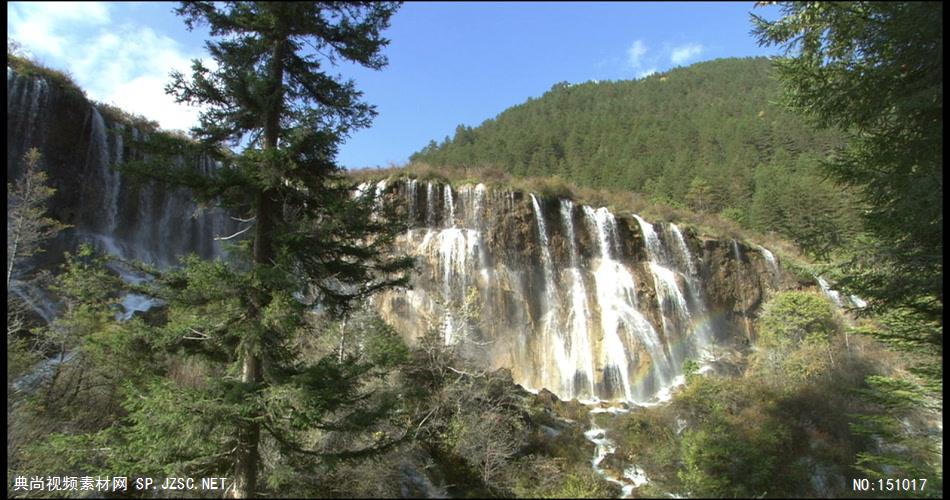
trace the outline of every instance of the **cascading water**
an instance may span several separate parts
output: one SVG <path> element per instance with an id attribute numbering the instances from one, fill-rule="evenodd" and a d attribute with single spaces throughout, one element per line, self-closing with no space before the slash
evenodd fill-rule
<path id="1" fill-rule="evenodd" d="M 734 260 L 737 265 L 737 271 L 734 276 L 734 280 L 738 291 L 738 297 L 740 300 L 740 307 L 745 309 L 747 301 L 745 294 L 740 283 L 741 279 L 738 269 L 741 269 L 742 257 L 742 253 L 737 240 L 733 239 L 732 241 L 733 255 Z M 747 339 L 751 340 L 751 328 L 749 322 L 748 314 L 743 314 L 743 322 Z"/>
<path id="2" fill-rule="evenodd" d="M 575 207 L 569 200 L 558 200 L 558 217 L 551 217 L 544 201 L 536 195 L 489 191 L 484 185 L 446 188 L 443 184 L 428 182 L 424 198 L 414 194 L 419 187 L 409 179 L 386 188 L 402 193 L 388 200 L 408 200 L 416 225 L 402 237 L 403 248 L 420 259 L 420 270 L 410 291 L 385 293 L 375 303 L 385 318 L 408 336 L 440 323 L 443 337 L 468 356 L 489 366 L 510 368 L 515 381 L 532 390 L 548 389 L 562 398 L 593 402 L 610 400 L 652 405 L 670 396 L 673 389 L 683 382 L 682 362 L 689 357 L 704 356 L 714 337 L 699 267 L 711 261 L 694 258 L 685 235 L 674 225 L 654 226 L 644 221 L 619 220 L 605 208 Z M 643 255 L 627 255 L 621 238 L 632 229 L 644 232 Z M 638 303 L 638 281 L 645 280 L 650 302 Z M 725 250 L 715 259 L 729 259 L 729 242 L 715 248 Z M 537 242 L 535 248 L 525 247 L 517 241 Z M 727 329 L 737 327 L 720 320 Z"/>
<path id="3" fill-rule="evenodd" d="M 472 219 L 476 228 L 482 228 L 482 219 L 484 211 L 485 198 L 487 190 L 486 186 L 481 183 L 476 185 L 474 192 L 473 215 Z"/>
<path id="4" fill-rule="evenodd" d="M 570 284 L 570 305 L 568 322 L 569 328 L 569 351 L 570 365 L 573 366 L 575 375 L 572 381 L 571 394 L 576 397 L 593 398 L 596 393 L 594 387 L 594 369 L 589 325 L 590 321 L 590 314 L 587 302 L 587 293 L 582 272 L 579 266 L 579 260 L 573 221 L 573 203 L 566 199 L 561 201 L 561 215 L 569 250 L 570 266 L 567 271 Z"/>
<path id="5" fill-rule="evenodd" d="M 686 271 L 684 275 L 691 302 L 694 331 L 696 338 L 694 344 L 698 350 L 703 349 L 713 341 L 713 334 L 710 324 L 706 304 L 706 300 L 696 266 L 688 246 L 677 224 L 670 224 L 669 228 L 678 253 L 681 259 L 686 265 Z"/>
<path id="6" fill-rule="evenodd" d="M 25 283 L 13 278 L 9 285 L 9 290 L 13 292 L 24 304 L 47 324 L 52 323 L 58 313 L 57 307 L 43 289 L 30 282 Z"/>
<path id="7" fill-rule="evenodd" d="M 860 309 L 867 307 L 866 301 L 855 295 L 851 295 L 847 296 L 848 303 L 846 304 L 844 299 L 841 294 L 841 293 L 831 288 L 831 285 L 821 276 L 815 276 L 815 277 L 822 291 L 837 307 L 842 308 L 848 306 Z"/>
<path id="8" fill-rule="evenodd" d="M 677 249 L 683 260 L 686 264 L 687 277 L 691 280 L 696 278 L 697 273 L 697 269 L 691 255 L 682 233 L 677 225 L 671 223 L 669 226 L 670 230 L 674 237 L 674 241 Z"/>
<path id="9" fill-rule="evenodd" d="M 543 351 L 541 377 L 541 383 L 546 387 L 550 387 L 558 393 L 566 393 L 573 394 L 573 367 L 569 362 L 565 344 L 565 340 L 559 319 L 560 303 L 558 288 L 555 279 L 549 240 L 542 210 L 537 198 L 531 193 L 532 206 L 538 230 L 540 249 L 544 279 L 544 297 L 542 319 L 542 347 Z"/>
<path id="10" fill-rule="evenodd" d="M 773 253 L 764 247 L 760 246 L 757 247 L 763 256 L 769 271 L 773 284 L 778 282 L 781 275 L 781 271 L 776 258 Z"/>
<path id="11" fill-rule="evenodd" d="M 87 168 L 97 171 L 101 185 L 90 184 L 90 189 L 95 189 L 95 192 L 89 192 L 84 205 L 91 208 L 97 207 L 96 211 L 90 214 L 90 223 L 102 234 L 110 235 L 115 231 L 118 208 L 118 195 L 120 187 L 120 181 L 119 174 L 112 167 L 112 158 L 109 153 L 106 124 L 102 116 L 96 108 L 92 107 L 90 111 L 90 134 L 91 138 L 87 155 Z M 91 200 L 97 200 L 101 203 L 97 204 Z"/>
<path id="12" fill-rule="evenodd" d="M 670 268 L 672 259 L 654 229 L 652 225 L 637 215 L 633 215 L 641 229 L 650 262 L 648 266 L 654 279 L 656 296 L 667 346 L 673 367 L 678 367 L 681 363 L 683 354 L 681 349 L 685 346 L 684 339 L 680 338 L 690 326 L 690 312 L 685 298 L 681 291 L 676 278 L 677 274 Z"/>
<path id="13" fill-rule="evenodd" d="M 446 227 L 456 227 L 455 214 L 455 206 L 452 188 L 448 183 L 444 187 L 444 202 L 445 206 L 444 223 Z"/>
<path id="14" fill-rule="evenodd" d="M 539 198 L 509 191 L 492 191 L 482 184 L 453 191 L 453 187 L 427 181 L 424 197 L 417 179 L 360 184 L 359 194 L 375 189 L 377 205 L 407 202 L 410 230 L 400 238 L 405 250 L 421 260 L 412 289 L 386 291 L 373 300 L 385 318 L 407 337 L 414 338 L 441 321 L 445 340 L 488 368 L 509 368 L 516 382 L 537 390 L 547 388 L 559 397 L 655 404 L 670 396 L 670 389 L 682 380 L 681 360 L 711 342 L 716 332 L 726 336 L 741 331 L 737 318 L 714 333 L 708 325 L 706 311 L 755 302 L 761 287 L 734 240 L 730 262 L 728 243 L 685 237 L 675 225 L 654 226 L 640 219 L 616 218 L 605 208 L 575 207 L 568 199 L 559 201 L 560 217 L 545 217 L 545 205 Z M 205 258 L 221 256 L 221 242 L 212 240 L 242 230 L 222 209 L 198 210 L 187 190 L 167 188 L 151 181 L 133 181 L 112 167 L 124 159 L 142 156 L 120 136 L 121 128 L 90 106 L 74 119 L 76 132 L 62 142 L 75 145 L 81 171 L 70 165 L 50 174 L 52 179 L 81 178 L 90 187 L 60 212 L 74 215 L 75 235 L 121 257 L 145 259 L 161 266 L 174 265 L 178 257 L 193 250 Z M 50 131 L 64 128 L 51 122 L 64 114 L 52 106 L 63 99 L 50 99 L 57 91 L 41 79 L 19 77 L 8 69 L 8 124 L 10 143 L 22 149 L 35 144 L 43 151 Z M 632 465 L 613 481 L 623 486 L 625 494 L 646 479 L 642 470 Z M 148 306 L 149 297 L 126 295 L 123 320 Z M 591 437 L 599 447 L 592 465 L 598 470 L 611 444 L 602 432 Z M 634 250 L 620 239 L 635 231 L 638 222 L 646 251 Z M 202 159 L 195 167 L 207 173 L 221 166 Z M 638 283 L 645 298 L 654 290 L 656 300 L 637 300 Z M 537 240 L 538 251 L 526 250 L 523 242 Z M 8 154 L 8 175 L 18 167 Z"/>
<path id="15" fill-rule="evenodd" d="M 215 235 L 232 234 L 236 226 L 220 208 L 198 212 L 191 193 L 185 189 L 174 189 L 146 179 L 131 180 L 115 167 L 127 159 L 137 158 L 142 155 L 127 144 L 124 134 L 129 133 L 134 140 L 143 136 L 139 130 L 104 117 L 98 108 L 76 95 L 63 93 L 61 88 L 49 85 L 44 78 L 21 76 L 8 69 L 8 178 L 13 181 L 21 170 L 22 153 L 35 146 L 43 156 L 41 165 L 57 192 L 47 208 L 51 215 L 72 226 L 55 244 L 68 247 L 83 240 L 118 258 L 143 260 L 163 268 L 176 264 L 179 257 L 193 251 L 206 258 L 223 257 L 222 247 L 213 241 Z M 125 311 L 118 314 L 123 320 L 153 305 L 153 300 L 142 295 L 128 294 L 121 298 Z M 46 321 L 53 320 L 44 304 L 33 304 L 33 310 L 44 313 Z M 202 160 L 195 168 L 202 169 L 214 168 L 214 163 Z M 57 358 L 45 367 L 59 363 Z"/>
<path id="16" fill-rule="evenodd" d="M 426 222 L 427 227 L 433 228 L 435 223 L 435 216 L 436 212 L 433 209 L 435 205 L 435 188 L 431 181 L 427 182 L 426 197 L 426 205 L 427 209 Z"/>
<path id="17" fill-rule="evenodd" d="M 647 351 L 651 362 L 655 385 L 665 385 L 669 382 L 670 364 L 657 333 L 637 307 L 635 278 L 624 265 L 617 259 L 621 258 L 615 218 L 606 208 L 594 209 L 584 206 L 584 213 L 599 242 L 600 258 L 594 271 L 594 279 L 600 311 L 603 340 L 602 355 L 605 385 L 612 386 L 607 388 L 607 392 L 616 392 L 616 386 L 620 384 L 622 398 L 629 401 L 649 399 L 653 391 L 639 386 L 636 396 L 629 378 L 629 350 L 639 344 Z"/>
<path id="18" fill-rule="evenodd" d="M 416 201 L 418 189 L 418 179 L 410 179 L 407 183 L 407 188 L 408 198 L 407 202 L 409 222 L 410 226 L 415 223 L 416 215 Z"/>
<path id="19" fill-rule="evenodd" d="M 50 93 L 48 84 L 45 79 L 23 77 L 18 75 L 8 67 L 8 130 L 18 130 L 19 136 L 7 146 L 17 154 L 12 165 L 8 165 L 8 176 L 13 177 L 19 172 L 19 157 L 30 148 L 36 146 L 37 133 L 43 123 L 43 119 Z"/>

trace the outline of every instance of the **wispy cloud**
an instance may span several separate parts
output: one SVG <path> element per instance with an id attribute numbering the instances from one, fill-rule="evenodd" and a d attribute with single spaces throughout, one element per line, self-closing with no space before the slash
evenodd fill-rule
<path id="1" fill-rule="evenodd" d="M 628 58 L 627 61 L 630 68 L 637 69 L 641 68 L 643 56 L 647 53 L 648 49 L 644 43 L 640 40 L 635 40 L 627 51 Z"/>
<path id="2" fill-rule="evenodd" d="M 693 60 L 704 52 L 704 47 L 698 43 L 690 43 L 673 48 L 670 57 L 671 62 L 676 65 L 680 65 Z"/>
<path id="3" fill-rule="evenodd" d="M 636 76 L 637 79 L 641 79 L 653 74 L 657 72 L 657 68 L 655 67 L 650 67 L 652 68 L 638 72 Z"/>
<path id="4" fill-rule="evenodd" d="M 109 24 L 110 18 L 107 6 L 101 2 L 39 2 L 23 3 L 8 3 L 9 33 L 15 40 L 37 52 L 60 58 L 69 47 L 69 41 L 66 31 L 71 28 Z"/>
<path id="5" fill-rule="evenodd" d="M 174 69 L 190 75 L 190 60 L 203 55 L 188 52 L 175 40 L 144 25 L 128 23 L 118 25 L 113 21 L 108 3 L 86 2 L 42 3 L 8 3 L 10 36 L 22 44 L 34 57 L 55 68 L 68 70 L 77 82 L 93 99 L 115 105 L 125 110 L 158 121 L 164 129 L 187 129 L 197 123 L 198 109 L 175 103 L 173 98 L 165 94 L 164 87 L 169 81 L 169 73 Z"/>

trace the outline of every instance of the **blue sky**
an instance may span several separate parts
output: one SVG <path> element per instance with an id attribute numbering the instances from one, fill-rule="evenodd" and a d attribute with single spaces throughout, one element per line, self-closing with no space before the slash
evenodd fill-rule
<path id="1" fill-rule="evenodd" d="M 379 114 L 371 128 L 357 132 L 342 145 L 338 159 L 345 167 L 384 166 L 403 163 L 430 140 L 452 135 L 458 123 L 475 126 L 508 108 L 544 93 L 555 83 L 633 79 L 683 65 L 717 58 L 777 54 L 777 48 L 760 48 L 749 33 L 753 2 L 666 2 L 644 3 L 594 2 L 408 2 L 397 12 L 386 35 L 392 41 L 385 51 L 390 65 L 378 72 L 344 65 L 333 70 L 355 80 L 366 101 L 376 106 Z M 108 2 L 9 2 L 8 7 L 8 34 L 35 58 L 48 66 L 70 72 L 90 97 L 157 120 L 166 128 L 190 128 L 198 110 L 174 103 L 162 90 L 172 69 L 187 71 L 191 58 L 205 58 L 203 30 L 187 31 L 182 20 L 171 12 L 177 3 L 153 2 L 112 3 Z M 757 14 L 774 17 L 777 8 L 755 8 Z"/>

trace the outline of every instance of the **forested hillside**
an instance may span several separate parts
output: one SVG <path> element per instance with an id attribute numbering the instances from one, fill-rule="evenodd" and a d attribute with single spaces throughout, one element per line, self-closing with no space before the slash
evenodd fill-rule
<path id="1" fill-rule="evenodd" d="M 459 125 L 453 138 L 446 138 L 440 145 L 433 142 L 411 157 L 412 161 L 434 165 L 469 166 L 493 165 L 519 176 L 559 176 L 583 186 L 628 190 L 644 193 L 658 200 L 704 212 L 720 213 L 750 228 L 778 231 L 818 255 L 854 229 L 853 212 L 848 198 L 814 172 L 818 161 L 842 142 L 835 131 L 815 131 L 799 116 L 790 113 L 777 103 L 782 90 L 766 58 L 729 58 L 700 63 L 638 80 L 556 85 L 541 97 L 511 108 L 475 128 Z"/>

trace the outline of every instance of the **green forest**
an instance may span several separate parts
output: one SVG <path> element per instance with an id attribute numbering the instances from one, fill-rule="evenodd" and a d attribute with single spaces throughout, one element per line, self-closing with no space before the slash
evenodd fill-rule
<path id="1" fill-rule="evenodd" d="M 340 144 L 355 131 L 370 127 L 377 111 L 351 82 L 334 75 L 326 58 L 385 72 L 390 22 L 401 3 L 208 2 L 181 2 L 175 11 L 186 27 L 208 26 L 213 68 L 195 60 L 190 73 L 172 73 L 165 91 L 181 104 L 202 105 L 199 124 L 188 134 L 167 133 L 114 107 L 100 106 L 116 122 L 131 153 L 115 169 L 130 178 L 189 190 L 200 209 L 222 207 L 241 229 L 225 238 L 229 259 L 183 255 L 171 269 L 122 259 L 85 244 L 67 250 L 48 269 L 30 267 L 79 223 L 50 217 L 53 195 L 40 150 L 29 146 L 8 183 L 7 237 L 7 489 L 9 497 L 204 498 L 385 498 L 942 497 L 942 4 L 923 2 L 781 3 L 778 20 L 751 15 L 750 28 L 758 44 L 788 49 L 783 57 L 715 59 L 629 81 L 563 83 L 473 128 L 459 124 L 454 137 L 431 143 L 401 168 L 348 173 L 336 160 Z M 778 249 L 788 285 L 765 294 L 753 317 L 755 335 L 719 352 L 721 369 L 710 375 L 692 358 L 678 366 L 685 380 L 666 403 L 641 406 L 562 400 L 544 388 L 533 394 L 516 384 L 510 369 L 487 370 L 443 340 L 444 318 L 409 341 L 372 306 L 375 295 L 408 286 L 419 265 L 396 244 L 409 227 L 404 210 L 355 193 L 359 181 L 408 178 L 479 182 L 538 193 L 542 200 L 585 194 L 607 204 L 631 192 L 652 206 L 730 222 L 736 262 L 741 241 L 762 241 Z M 8 70 L 83 94 L 69 76 L 27 58 L 8 40 Z M 831 278 L 841 295 L 861 297 L 866 307 L 835 307 L 815 284 L 818 274 Z M 56 318 L 38 318 L 33 296 L 13 290 L 42 289 L 59 306 Z M 158 306 L 119 318 L 128 294 L 153 298 Z M 594 430 L 611 438 L 616 448 L 595 460 Z M 199 157 L 216 160 L 218 168 L 198 173 L 189 164 Z M 474 323 L 495 321 L 472 313 L 466 300 L 457 317 Z M 224 478 L 199 488 L 167 478 Z M 718 235 L 697 234 L 694 239 L 712 248 Z M 156 478 L 155 488 L 136 486 L 131 478 Z M 148 277 L 124 282 L 120 269 Z"/>
<path id="2" fill-rule="evenodd" d="M 558 177 L 584 187 L 634 191 L 653 201 L 704 213 L 719 214 L 749 229 L 775 232 L 817 255 L 823 255 L 857 231 L 858 202 L 850 191 L 827 180 L 817 165 L 845 142 L 843 134 L 836 130 L 810 127 L 805 118 L 780 105 L 781 86 L 771 61 L 760 57 L 703 62 L 636 80 L 576 84 L 558 83 L 542 96 L 513 107 L 474 128 L 459 125 L 453 138 L 431 144 L 411 157 L 411 161 L 436 166 L 492 166 L 518 177 Z"/>

